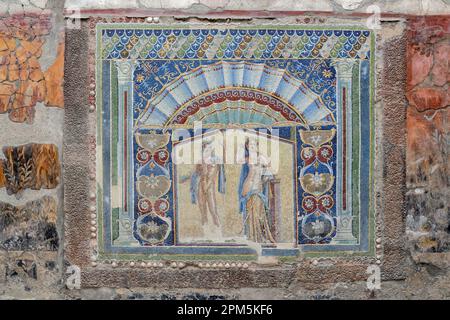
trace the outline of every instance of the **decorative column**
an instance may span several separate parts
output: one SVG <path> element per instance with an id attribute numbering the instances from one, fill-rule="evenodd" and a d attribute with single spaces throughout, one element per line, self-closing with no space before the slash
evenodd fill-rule
<path id="1" fill-rule="evenodd" d="M 343 59 L 335 62 L 336 75 L 337 81 L 337 139 L 337 176 L 336 211 L 337 217 L 336 236 L 332 239 L 332 244 L 356 244 L 357 240 L 354 236 L 352 232 L 353 213 L 352 212 L 352 121 L 352 103 L 351 99 L 352 95 L 352 73 L 355 60 Z"/>
<path id="2" fill-rule="evenodd" d="M 133 101 L 132 97 L 133 91 L 133 76 L 136 65 L 136 62 L 131 60 L 117 60 L 115 63 L 117 68 L 118 92 L 118 128 L 117 157 L 117 167 L 119 198 L 119 238 L 114 241 L 114 245 L 125 245 L 129 246 L 134 244 L 139 245 L 135 238 L 134 240 L 132 227 L 134 218 L 133 216 L 134 208 L 134 181 L 133 177 L 134 173 L 133 140 Z"/>

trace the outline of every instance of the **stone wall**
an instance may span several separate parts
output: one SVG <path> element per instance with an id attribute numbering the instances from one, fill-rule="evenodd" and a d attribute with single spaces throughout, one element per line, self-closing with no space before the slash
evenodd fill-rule
<path id="1" fill-rule="evenodd" d="M 449 23 L 450 5 L 447 1 L 369 1 L 365 0 L 299 1 L 250 1 L 169 1 L 100 1 L 20 0 L 5 0 L 0 5 L 0 129 L 0 260 L 0 298 L 33 298 L 176 299 L 226 299 L 230 298 L 331 299 L 450 298 L 450 243 L 449 131 L 450 27 Z M 401 225 L 404 233 L 395 236 L 404 240 L 407 251 L 399 253 L 405 261 L 405 272 L 397 277 L 402 281 L 384 281 L 380 290 L 368 291 L 365 281 L 349 282 L 338 277 L 333 281 L 312 282 L 300 271 L 289 271 L 277 276 L 286 278 L 283 286 L 260 288 L 250 285 L 256 281 L 271 283 L 278 281 L 275 273 L 269 280 L 251 272 L 240 288 L 225 289 L 218 285 L 209 289 L 189 282 L 180 289 L 169 287 L 131 288 L 124 281 L 114 288 L 69 290 L 65 284 L 65 271 L 70 262 L 64 260 L 65 233 L 75 232 L 62 226 L 70 217 L 64 217 L 64 202 L 81 199 L 80 207 L 88 205 L 89 194 L 84 191 L 64 188 L 62 159 L 64 136 L 64 120 L 74 109 L 64 111 L 64 100 L 69 107 L 82 98 L 72 96 L 76 85 L 86 85 L 81 90 L 89 93 L 88 83 L 82 84 L 76 79 L 71 83 L 63 84 L 64 70 L 73 66 L 64 65 L 65 56 L 84 54 L 76 50 L 76 43 L 68 43 L 65 53 L 65 33 L 69 34 L 79 21 L 92 16 L 103 17 L 159 17 L 155 21 L 194 21 L 223 22 L 229 19 L 236 22 L 258 19 L 263 22 L 300 23 L 338 19 L 370 19 L 379 7 L 382 28 L 376 39 L 391 43 L 392 47 L 378 48 L 383 52 L 390 51 L 408 62 L 403 67 L 381 76 L 377 88 L 376 104 L 388 112 L 392 105 L 400 104 L 407 109 L 406 127 L 393 132 L 389 148 L 381 157 L 394 161 L 402 153 L 394 144 L 407 136 L 406 166 L 403 173 L 389 178 L 407 196 L 403 219 L 389 220 L 389 204 L 380 204 L 385 232 L 397 232 L 390 224 Z M 87 124 L 82 119 L 74 125 L 80 128 L 79 140 L 70 142 L 71 147 L 87 139 L 83 134 Z M 404 92 L 393 92 L 387 84 L 401 81 L 406 78 Z M 329 260 L 314 261 L 325 269 L 303 268 L 313 273 L 328 269 Z M 398 243 L 383 243 L 388 254 L 399 252 Z M 63 160 L 74 169 L 84 155 Z M 81 175 L 72 179 L 89 179 L 87 168 L 78 168 Z M 377 73 L 382 74 L 383 64 L 379 63 Z M 225 270 L 222 275 L 232 277 L 231 273 Z M 406 30 L 406 37 L 402 38 L 402 29 Z M 388 68 L 391 61 L 383 61 Z"/>

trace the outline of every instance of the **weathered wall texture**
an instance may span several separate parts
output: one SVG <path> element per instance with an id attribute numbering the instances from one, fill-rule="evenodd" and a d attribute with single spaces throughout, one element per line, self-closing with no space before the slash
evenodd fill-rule
<path id="1" fill-rule="evenodd" d="M 149 298 L 171 299 L 180 298 L 192 299 L 263 298 L 293 299 L 388 298 L 450 298 L 450 222 L 449 133 L 450 27 L 449 19 L 450 5 L 448 1 L 369 1 L 365 0 L 303 1 L 257 1 L 200 1 L 109 1 L 103 7 L 99 1 L 67 1 L 49 0 L 0 0 L 0 149 L 0 271 L 0 298 L 44 298 L 138 299 Z M 399 128 L 399 132 L 406 130 L 407 138 L 406 194 L 407 204 L 404 214 L 405 221 L 384 221 L 386 226 L 390 223 L 406 223 L 404 237 L 408 248 L 406 273 L 401 281 L 383 282 L 381 291 L 368 292 L 365 282 L 307 283 L 299 281 L 286 281 L 291 285 L 280 288 L 205 289 L 200 287 L 180 289 L 130 288 L 68 290 L 62 281 L 66 263 L 63 259 L 64 234 L 63 221 L 64 186 L 62 160 L 64 111 L 64 99 L 76 102 L 79 97 L 63 96 L 64 56 L 83 53 L 75 51 L 76 44 L 69 45 L 74 51 L 65 52 L 65 31 L 64 10 L 67 16 L 74 17 L 73 13 L 86 17 L 94 15 L 117 16 L 142 16 L 177 15 L 185 20 L 197 16 L 210 16 L 223 19 L 229 17 L 272 17 L 300 17 L 306 21 L 305 11 L 321 16 L 350 18 L 354 15 L 365 16 L 368 6 L 375 3 L 380 6 L 385 34 L 379 34 L 380 39 L 393 37 L 389 42 L 406 48 L 378 48 L 382 50 L 406 52 L 404 69 L 394 73 L 400 79 L 403 71 L 407 78 L 404 93 L 398 100 L 407 110 L 406 128 Z M 379 85 L 375 104 L 389 109 L 389 104 L 383 104 L 379 98 L 388 93 Z M 399 22 L 407 31 L 406 40 L 395 29 Z M 87 200 L 89 194 L 70 194 L 69 198 Z M 65 160 L 76 167 L 77 158 Z M 389 244 L 397 255 L 398 244 Z M 81 120 L 73 125 L 85 128 Z M 88 174 L 87 168 L 79 168 L 81 173 Z M 387 159 L 395 159 L 395 155 L 387 155 Z M 86 82 L 85 92 L 90 92 Z M 66 84 L 66 94 L 71 87 Z M 296 273 L 286 273 L 294 278 Z M 87 137 L 79 136 L 80 141 Z"/>
<path id="2" fill-rule="evenodd" d="M 7 298 L 9 288 L 14 290 L 13 296 L 20 297 L 22 291 L 27 296 L 39 296 L 39 292 L 31 293 L 38 288 L 55 287 L 58 281 L 57 277 L 59 244 L 62 238 L 61 225 L 62 190 L 61 167 L 62 123 L 64 100 L 63 91 L 64 43 L 63 17 L 61 9 L 63 4 L 58 1 L 1 1 L 0 6 L 0 129 L 0 233 L 0 295 Z M 56 279 L 46 278 L 47 272 Z"/>

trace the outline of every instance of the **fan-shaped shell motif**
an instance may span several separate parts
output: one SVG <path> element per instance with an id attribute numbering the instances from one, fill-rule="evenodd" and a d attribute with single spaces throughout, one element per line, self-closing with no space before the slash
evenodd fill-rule
<path id="1" fill-rule="evenodd" d="M 189 116 L 197 112 L 202 108 L 228 100 L 253 101 L 259 99 L 263 101 L 267 100 L 272 109 L 281 113 L 287 121 L 293 121 L 293 115 L 297 115 L 298 121 L 307 124 L 334 123 L 333 113 L 326 107 L 319 96 L 311 90 L 300 80 L 291 75 L 287 70 L 270 67 L 262 63 L 220 61 L 214 64 L 201 66 L 182 75 L 167 85 L 155 96 L 149 102 L 148 106 L 139 119 L 139 125 L 164 125 L 172 123 L 173 118 L 188 107 Z M 230 118 L 219 120 L 228 123 L 232 122 Z M 280 105 L 272 108 L 270 102 Z M 230 117 L 235 117 L 234 113 L 228 115 Z M 210 95 L 216 91 L 216 96 Z"/>

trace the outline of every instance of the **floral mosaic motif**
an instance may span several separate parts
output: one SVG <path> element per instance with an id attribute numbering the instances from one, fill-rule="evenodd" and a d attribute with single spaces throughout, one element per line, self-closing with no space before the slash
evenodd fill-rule
<path id="1" fill-rule="evenodd" d="M 152 214 L 142 215 L 137 218 L 136 222 L 137 230 L 136 232 L 140 239 L 144 240 L 146 243 L 154 245 L 158 244 L 162 244 L 169 235 L 171 231 L 171 220 L 161 215 L 161 211 L 159 214 Z"/>
<path id="2" fill-rule="evenodd" d="M 137 208 L 137 212 L 135 224 L 135 235 L 142 244 L 149 245 L 163 244 L 170 234 L 172 223 L 172 219 L 166 215 L 170 208 L 170 203 L 166 195 L 172 186 L 169 164 L 170 156 L 167 146 L 170 140 L 170 134 L 166 133 L 158 133 L 154 131 L 136 132 L 135 137 L 138 147 L 136 155 L 137 164 L 136 177 L 136 188 L 138 195 Z"/>
<path id="3" fill-rule="evenodd" d="M 333 139 L 336 133 L 335 129 L 323 130 L 299 131 L 302 143 L 300 153 L 302 161 L 302 165 L 298 168 L 300 184 L 304 192 L 299 219 L 299 226 L 302 234 L 305 238 L 303 243 L 320 243 L 329 242 L 336 227 L 336 222 L 335 215 L 332 210 L 334 206 L 334 202 L 332 189 L 335 182 L 335 173 L 333 169 L 333 164 L 336 160 L 333 156 Z"/>
<path id="4" fill-rule="evenodd" d="M 6 160 L 0 160 L 0 187 L 5 187 L 8 194 L 14 194 L 19 198 L 24 190 L 28 188 L 35 190 L 44 189 L 51 189 L 56 188 L 60 180 L 60 164 L 57 146 L 50 144 L 29 144 L 24 146 L 14 147 L 4 147 L 3 152 L 5 156 Z"/>
<path id="5" fill-rule="evenodd" d="M 370 59 L 369 31 L 337 30 L 317 30 L 231 29 L 197 29 L 193 30 L 185 29 L 162 30 L 154 29 L 109 29 L 102 32 L 102 58 L 109 59 L 129 58 L 134 59 L 230 59 L 240 58 L 244 59 L 305 58 L 345 58 Z"/>

